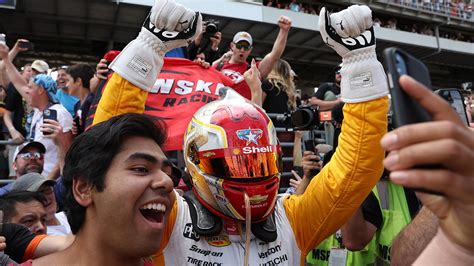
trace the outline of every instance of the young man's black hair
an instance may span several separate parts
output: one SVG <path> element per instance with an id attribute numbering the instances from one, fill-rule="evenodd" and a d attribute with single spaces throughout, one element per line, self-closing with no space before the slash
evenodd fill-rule
<path id="1" fill-rule="evenodd" d="M 66 71 L 67 74 L 71 75 L 75 82 L 78 78 L 81 78 L 83 86 L 84 87 L 90 89 L 90 80 L 94 75 L 95 72 L 93 68 L 87 64 L 81 63 L 79 63 L 67 68 Z"/>
<path id="2" fill-rule="evenodd" d="M 142 114 L 123 114 L 96 125 L 76 138 L 68 150 L 65 160 L 65 164 L 63 172 L 63 177 L 65 189 L 65 207 L 69 223 L 73 234 L 77 233 L 84 224 L 86 208 L 77 203 L 73 194 L 72 187 L 74 178 L 82 179 L 93 186 L 100 192 L 104 190 L 105 186 L 105 176 L 114 158 L 120 150 L 122 145 L 126 139 L 135 136 L 149 138 L 153 140 L 160 146 L 164 143 L 166 136 L 166 131 L 162 122 Z"/>
<path id="3" fill-rule="evenodd" d="M 17 215 L 16 204 L 19 203 L 28 203 L 34 201 L 38 201 L 44 205 L 46 200 L 44 196 L 38 192 L 22 191 L 12 191 L 0 197 L 0 210 L 3 211 L 3 221 L 0 221 L 4 223 L 10 222 L 13 217 Z"/>

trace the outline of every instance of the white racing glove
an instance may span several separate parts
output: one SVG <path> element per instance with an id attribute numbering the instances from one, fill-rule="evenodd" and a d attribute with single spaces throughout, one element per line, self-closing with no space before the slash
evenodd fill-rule
<path id="1" fill-rule="evenodd" d="M 161 70 L 163 63 L 163 58 L 166 52 L 178 47 L 187 46 L 187 41 L 192 39 L 201 32 L 202 20 L 200 13 L 187 8 L 181 4 L 177 4 L 174 0 L 155 0 L 155 1 L 150 13 L 145 20 L 140 32 L 136 39 L 129 43 L 110 65 L 110 68 L 136 86 L 146 91 L 150 91 L 156 80 L 158 74 Z"/>
<path id="2" fill-rule="evenodd" d="M 363 5 L 352 5 L 346 9 L 337 13 L 329 14 L 324 7 L 321 9 L 319 21 L 320 32 L 324 42 L 342 57 L 343 65 L 341 71 L 341 97 L 342 101 L 349 103 L 363 102 L 383 97 L 388 94 L 388 86 L 386 80 L 386 76 L 382 66 L 377 59 L 375 49 L 375 38 L 370 7 Z"/>

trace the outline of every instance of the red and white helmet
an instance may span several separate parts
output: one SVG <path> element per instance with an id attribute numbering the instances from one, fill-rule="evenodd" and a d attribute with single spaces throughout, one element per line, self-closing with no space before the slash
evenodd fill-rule
<path id="1" fill-rule="evenodd" d="M 279 187 L 280 175 L 282 167 L 281 148 L 278 142 L 273 124 L 262 108 L 247 100 L 229 88 L 225 97 L 205 105 L 195 113 L 187 129 L 184 140 L 184 150 L 185 162 L 193 183 L 193 190 L 197 197 L 204 206 L 213 213 L 224 219 L 245 221 L 246 213 L 243 194 L 247 194 L 250 200 L 251 218 L 252 223 L 263 221 L 273 212 Z"/>

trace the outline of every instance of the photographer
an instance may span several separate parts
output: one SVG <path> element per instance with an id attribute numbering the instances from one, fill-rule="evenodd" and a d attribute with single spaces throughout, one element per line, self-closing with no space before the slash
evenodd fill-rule
<path id="1" fill-rule="evenodd" d="M 194 41 L 192 41 L 188 47 L 188 59 L 195 60 L 198 54 L 204 54 L 204 61 L 211 63 L 219 58 L 218 54 L 219 46 L 222 37 L 222 33 L 218 31 L 218 26 L 219 22 L 211 19 L 203 22 L 202 33 L 198 35 Z"/>

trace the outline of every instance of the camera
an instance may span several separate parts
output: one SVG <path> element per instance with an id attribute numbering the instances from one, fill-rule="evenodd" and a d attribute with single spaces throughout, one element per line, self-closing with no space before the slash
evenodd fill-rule
<path id="1" fill-rule="evenodd" d="M 219 21 L 211 19 L 210 19 L 205 22 L 205 31 L 204 36 L 209 38 L 214 36 L 218 31 L 219 29 L 218 30 Z"/>
<path id="2" fill-rule="evenodd" d="M 276 118 L 276 121 L 284 124 L 287 129 L 292 128 L 293 130 L 297 130 L 301 131 L 306 130 L 310 130 L 316 128 L 320 123 L 320 118 L 319 111 L 310 106 L 300 106 L 290 113 L 286 113 L 282 115 L 278 115 Z"/>

